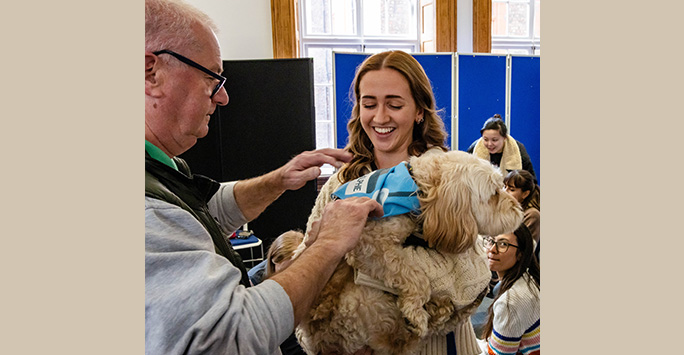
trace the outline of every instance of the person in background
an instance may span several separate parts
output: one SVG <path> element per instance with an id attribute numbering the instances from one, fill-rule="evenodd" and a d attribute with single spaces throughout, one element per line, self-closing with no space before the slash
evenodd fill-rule
<path id="1" fill-rule="evenodd" d="M 536 177 L 534 169 L 529 156 L 523 144 L 508 134 L 508 130 L 506 124 L 498 113 L 486 120 L 480 132 L 482 137 L 472 143 L 466 151 L 490 162 L 494 165 L 500 168 L 502 175 L 506 176 L 510 171 L 518 169 L 523 169 L 531 173 L 536 183 Z"/>
<path id="2" fill-rule="evenodd" d="M 283 270 L 289 266 L 293 262 L 292 258 L 296 249 L 303 241 L 303 234 L 298 231 L 288 231 L 276 238 L 269 248 L 267 255 L 267 265 L 265 277 L 266 278 L 270 277 Z"/>
<path id="3" fill-rule="evenodd" d="M 500 235 L 495 237 L 489 236 L 483 238 L 483 245 L 487 253 L 490 270 L 495 271 L 501 280 L 499 292 L 488 311 L 488 317 L 483 329 L 483 337 L 487 342 L 485 354 L 495 355 L 510 354 L 540 355 L 540 270 L 539 265 L 534 254 L 533 239 L 527 227 L 522 223 L 513 233 Z"/>
<path id="4" fill-rule="evenodd" d="M 330 177 L 320 191 L 306 227 L 310 230 L 313 223 L 319 219 L 324 208 L 332 201 L 331 194 L 343 184 L 378 169 L 391 168 L 400 163 L 408 160 L 410 156 L 419 156 L 425 154 L 440 154 L 449 150 L 445 143 L 447 136 L 444 125 L 435 106 L 435 100 L 430 82 L 423 68 L 414 57 L 402 51 L 388 51 L 371 55 L 358 67 L 353 83 L 354 104 L 351 117 L 348 123 L 349 140 L 345 150 L 353 154 L 352 159 Z M 419 354 L 446 354 L 460 346 L 461 350 L 460 354 L 466 355 L 468 348 L 477 350 L 477 341 L 469 321 L 462 326 L 469 328 L 459 333 L 472 335 L 472 343 L 465 339 L 456 339 L 453 332 L 446 336 L 433 336 Z M 338 267 L 349 267 L 346 263 Z"/>
<path id="5" fill-rule="evenodd" d="M 301 153 L 276 170 L 256 178 L 230 183 L 221 183 L 193 174 L 183 160 L 177 158 L 208 133 L 208 122 L 217 105 L 227 105 L 229 98 L 223 84 L 222 63 L 215 25 L 208 16 L 184 2 L 172 0 L 145 0 L 145 354 L 281 354 L 279 346 L 304 316 L 344 255 L 356 245 L 368 216 L 382 216 L 382 206 L 368 198 L 347 199 L 329 204 L 323 212 L 318 229 L 310 234 L 309 246 L 288 268 L 251 288 L 243 262 L 226 240 L 225 230 L 233 230 L 256 217 L 285 191 L 297 189 L 320 174 L 320 166 L 327 163 L 338 167 L 352 158 L 350 153 L 333 148 Z"/>
<path id="6" fill-rule="evenodd" d="M 540 241 L 540 187 L 535 183 L 534 178 L 527 170 L 513 170 L 505 176 L 504 183 L 506 191 L 516 198 L 521 205 L 524 212 L 524 216 L 523 223 L 527 226 L 531 233 L 535 242 L 535 254 L 539 261 Z"/>

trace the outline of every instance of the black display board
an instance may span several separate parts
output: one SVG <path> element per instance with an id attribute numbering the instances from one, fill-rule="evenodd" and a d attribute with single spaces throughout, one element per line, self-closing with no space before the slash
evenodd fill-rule
<path id="1" fill-rule="evenodd" d="M 208 176 L 220 181 L 231 181 L 259 176 L 278 168 L 303 151 L 315 150 L 315 123 L 313 73 L 313 59 L 309 58 L 293 59 L 233 60 L 224 61 L 224 75 L 227 79 L 225 86 L 229 96 L 229 105 L 217 108 L 210 120 L 209 134 L 181 156 L 187 161 L 194 173 Z M 263 241 L 265 250 L 279 234 L 292 229 L 304 229 L 317 194 L 315 181 L 311 181 L 298 191 L 287 191 L 255 220 L 249 223 L 249 228 Z"/>

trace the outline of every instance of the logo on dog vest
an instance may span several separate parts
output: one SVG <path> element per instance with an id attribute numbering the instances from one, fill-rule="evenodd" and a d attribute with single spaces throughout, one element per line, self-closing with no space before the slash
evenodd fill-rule
<path id="1" fill-rule="evenodd" d="M 417 196 L 418 187 L 408 171 L 407 163 L 403 162 L 391 168 L 379 169 L 342 185 L 331 196 L 334 200 L 350 197 L 355 197 L 366 196 L 380 203 L 383 207 L 384 213 L 384 217 L 412 212 L 419 213 L 419 204 Z"/>

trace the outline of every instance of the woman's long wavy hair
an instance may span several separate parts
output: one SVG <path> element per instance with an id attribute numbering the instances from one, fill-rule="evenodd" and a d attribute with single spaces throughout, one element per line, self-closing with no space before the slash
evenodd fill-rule
<path id="1" fill-rule="evenodd" d="M 513 232 L 517 239 L 516 257 L 517 261 L 515 265 L 505 272 L 501 281 L 501 286 L 498 294 L 488 309 L 488 316 L 482 332 L 484 339 L 488 339 L 491 335 L 493 328 L 493 305 L 504 293 L 512 287 L 514 283 L 526 273 L 530 275 L 530 282 L 527 287 L 535 287 L 540 288 L 540 266 L 534 254 L 534 247 L 533 238 L 528 228 L 523 223 Z"/>
<path id="2" fill-rule="evenodd" d="M 363 129 L 360 119 L 360 83 L 367 72 L 389 68 L 400 72 L 408 82 L 411 93 L 418 109 L 422 109 L 424 113 L 424 120 L 420 123 L 414 123 L 413 140 L 407 149 L 410 156 L 419 156 L 433 146 L 439 147 L 444 151 L 448 150 L 445 142 L 447 137 L 443 121 L 435 107 L 435 100 L 430 82 L 423 68 L 414 57 L 404 51 L 387 51 L 380 53 L 374 54 L 362 62 L 352 83 L 354 104 L 351 117 L 347 125 L 349 140 L 345 149 L 353 154 L 352 160 L 340 169 L 338 177 L 342 183 L 355 179 L 371 171 L 371 164 L 374 160 L 373 146 L 370 139 Z"/>
<path id="3" fill-rule="evenodd" d="M 521 207 L 525 210 L 530 207 L 535 208 L 540 211 L 540 187 L 535 182 L 535 180 L 531 173 L 525 170 L 514 170 L 509 172 L 504 179 L 504 185 L 508 185 L 510 183 L 514 187 L 521 189 L 523 192 L 528 191 L 530 192 L 526 198 L 521 203 Z"/>

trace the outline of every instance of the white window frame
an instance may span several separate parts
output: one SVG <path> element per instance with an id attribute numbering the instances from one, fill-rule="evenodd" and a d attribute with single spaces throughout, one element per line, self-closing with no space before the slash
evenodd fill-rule
<path id="1" fill-rule="evenodd" d="M 363 0 L 355 0 L 356 12 L 357 35 L 328 35 L 308 34 L 305 20 L 307 1 L 300 1 L 298 18 L 300 57 L 310 57 L 309 48 L 329 48 L 336 51 L 342 51 L 346 48 L 350 52 L 363 52 L 372 53 L 387 49 L 399 49 L 411 53 L 420 52 L 421 21 L 419 0 L 413 0 L 413 11 L 416 18 L 415 29 L 415 39 L 402 36 L 377 36 L 365 35 L 363 31 L 363 24 L 362 12 Z M 325 115 L 326 119 L 319 119 L 316 114 L 316 126 L 320 123 L 329 124 L 334 137 L 324 145 L 319 145 L 317 136 L 317 148 L 335 147 L 335 119 L 333 78 L 331 74 L 329 82 L 319 82 L 315 80 L 315 89 L 322 87 L 330 87 L 328 101 L 333 104 L 328 106 L 330 111 Z M 329 67 L 332 68 L 332 62 Z"/>
<path id="2" fill-rule="evenodd" d="M 527 3 L 529 6 L 529 10 L 528 37 L 504 36 L 498 36 L 492 35 L 492 40 L 491 47 L 492 53 L 504 53 L 502 52 L 513 54 L 526 54 L 533 55 L 540 54 L 541 47 L 540 42 L 540 37 L 535 37 L 534 28 L 536 12 L 535 5 L 535 0 L 492 0 L 492 6 L 496 3 Z"/>

